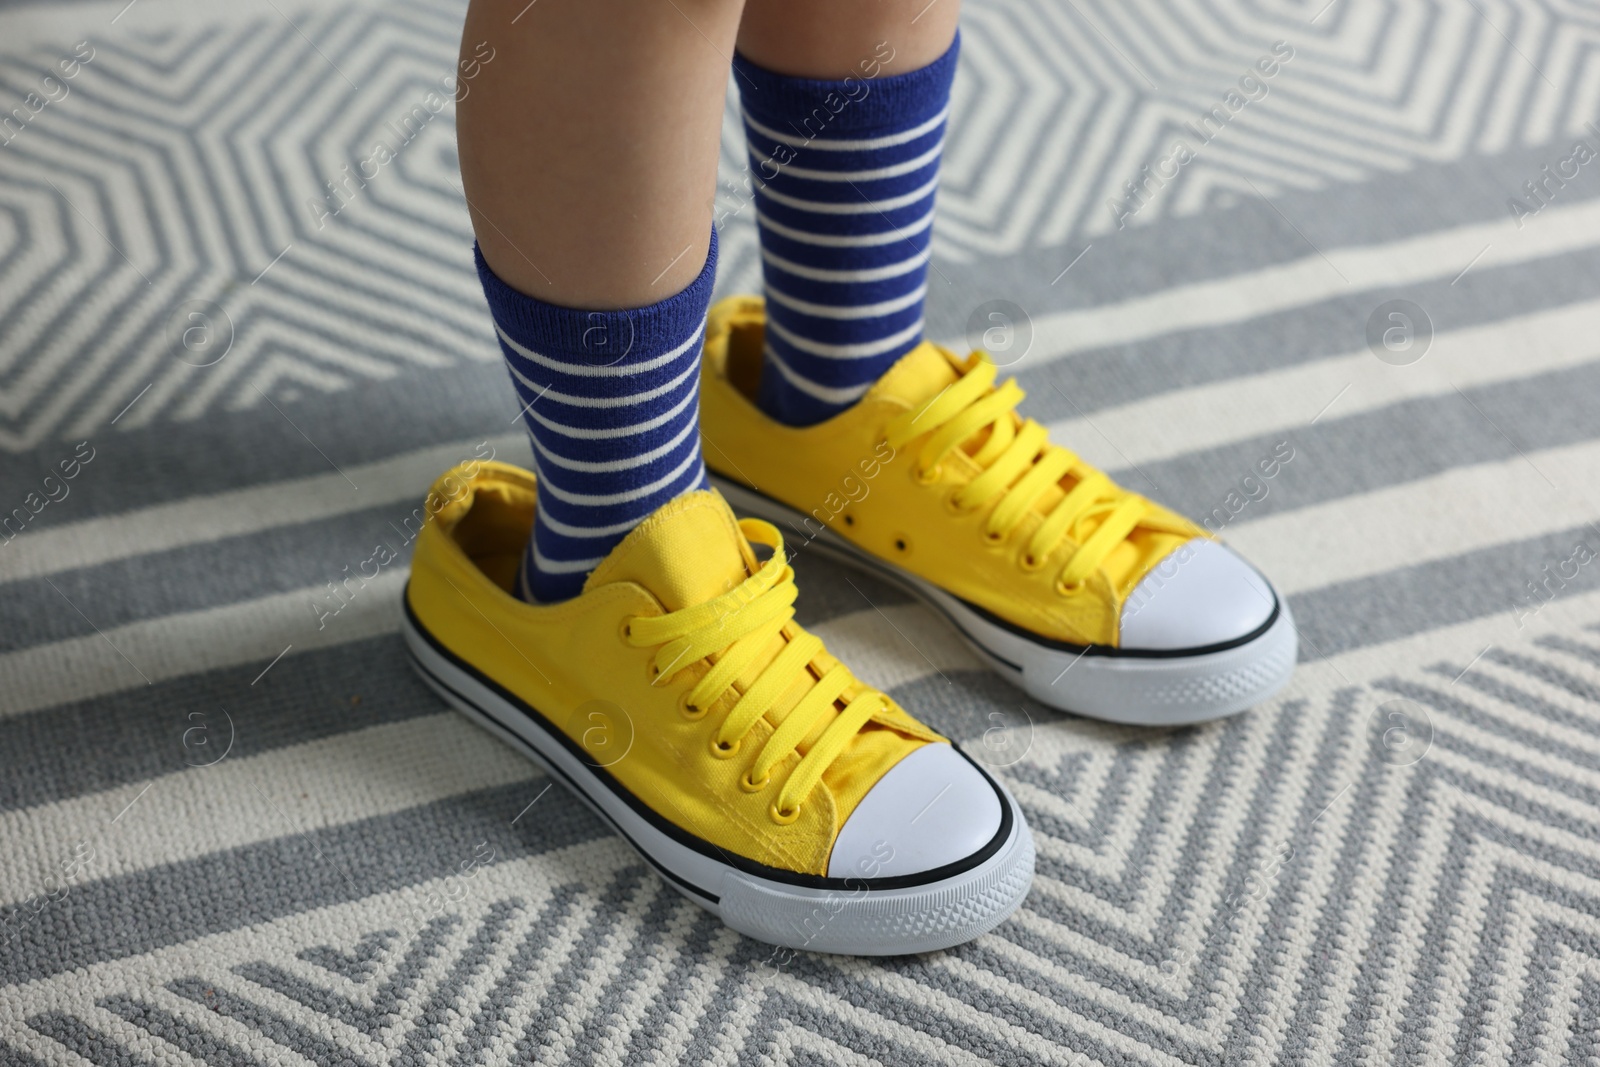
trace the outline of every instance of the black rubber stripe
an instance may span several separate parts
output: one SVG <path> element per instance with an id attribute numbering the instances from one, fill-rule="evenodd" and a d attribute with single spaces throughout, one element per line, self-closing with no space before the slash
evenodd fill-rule
<path id="1" fill-rule="evenodd" d="M 548 760 L 506 723 L 436 674 L 407 648 L 407 657 L 415 669 L 426 676 L 429 681 L 471 707 L 486 719 L 498 726 L 530 753 L 534 754 L 541 766 L 562 778 L 569 789 L 581 793 L 581 786 L 557 764 Z M 684 878 L 654 858 L 602 807 L 597 805 L 595 811 L 643 858 L 663 876 L 712 903 L 720 903 L 720 897 Z"/>
<path id="2" fill-rule="evenodd" d="M 1014 822 L 1012 807 L 998 783 L 952 741 L 951 746 L 988 781 L 1001 805 L 1001 824 L 989 842 L 962 860 L 926 871 L 885 878 L 831 877 L 806 874 L 773 867 L 727 852 L 681 828 L 653 810 L 605 770 L 590 763 L 590 756 L 544 715 L 443 645 L 419 620 L 409 602 L 409 581 L 401 599 L 408 623 L 441 656 L 527 716 L 529 720 L 589 768 L 594 778 L 657 830 L 695 852 L 747 874 L 775 882 L 815 889 L 848 891 L 901 889 L 939 882 L 980 866 L 998 853 L 1009 838 Z M 495 723 L 501 721 L 462 694 L 457 694 Z M 626 833 L 622 835 L 644 855 L 644 851 Z M 695 888 L 694 892 L 717 900 L 715 896 Z M 682 884 L 690 885 L 681 878 L 674 878 Z M 586 792 L 580 783 L 573 786 Z"/>
<path id="3" fill-rule="evenodd" d="M 1127 649 L 1105 644 L 1078 644 L 1047 638 L 1009 621 L 974 603 L 947 591 L 948 595 L 988 622 L 1029 643 L 1063 653 L 1111 658 L 1144 659 L 1167 659 L 1199 656 L 1225 651 L 1248 644 L 1265 634 L 1277 621 L 1281 613 L 1281 605 L 1275 589 L 1268 584 L 1273 593 L 1273 607 L 1266 620 L 1254 630 L 1237 638 L 1208 645 L 1173 649 Z M 859 561 L 874 568 L 874 572 L 892 581 L 934 609 L 962 634 L 984 649 L 986 653 L 1020 672 L 1022 668 L 999 655 L 940 604 L 930 598 L 912 582 L 903 580 L 894 567 L 846 541 L 846 545 Z M 742 491 L 755 495 L 780 508 L 791 511 L 786 504 L 715 471 L 712 480 L 728 483 Z M 823 543 L 821 550 L 839 553 L 846 550 Z"/>

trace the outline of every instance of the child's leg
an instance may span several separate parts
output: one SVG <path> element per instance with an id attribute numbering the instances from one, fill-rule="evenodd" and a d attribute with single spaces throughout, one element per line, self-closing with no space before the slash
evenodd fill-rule
<path id="1" fill-rule="evenodd" d="M 535 532 L 518 591 L 527 599 L 556 600 L 577 594 L 587 573 L 636 523 L 668 499 L 705 484 L 697 431 L 698 359 L 715 258 L 711 218 L 723 99 L 742 0 L 682 0 L 654 5 L 622 0 L 528 3 L 524 0 L 472 0 L 463 36 L 464 59 L 486 40 L 497 54 L 480 72 L 458 110 L 461 171 L 480 249 L 479 270 L 534 445 L 540 495 Z"/>
<path id="2" fill-rule="evenodd" d="M 640 4 L 631 0 L 584 0 L 580 3 L 472 0 L 463 33 L 463 59 L 483 40 L 499 54 L 483 67 L 458 109 L 460 163 L 478 241 L 488 264 L 512 288 L 562 306 L 608 310 L 646 306 L 683 289 L 698 275 L 707 253 L 725 89 L 742 0 L 675 0 L 675 4 Z"/>
<path id="3" fill-rule="evenodd" d="M 862 61 L 874 58 L 883 44 L 894 53 L 880 76 L 908 72 L 931 64 L 950 48 L 957 26 L 960 0 L 817 0 L 747 0 L 738 30 L 737 47 L 740 55 L 768 71 L 808 79 L 833 80 L 863 77 Z"/>
<path id="4" fill-rule="evenodd" d="M 824 0 L 798 5 L 782 0 L 749 0 L 739 31 L 737 66 L 754 173 L 767 303 L 767 346 L 759 402 L 773 417 L 796 425 L 818 422 L 856 401 L 889 366 L 920 342 L 935 191 L 954 61 L 958 0 Z"/>

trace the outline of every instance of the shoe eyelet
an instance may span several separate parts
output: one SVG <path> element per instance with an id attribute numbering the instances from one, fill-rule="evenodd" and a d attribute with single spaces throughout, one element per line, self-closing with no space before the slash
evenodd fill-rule
<path id="1" fill-rule="evenodd" d="M 947 513 L 958 516 L 965 516 L 977 510 L 975 506 L 962 505 L 959 501 L 960 488 L 956 488 L 946 495 L 944 503 Z"/>
<path id="2" fill-rule="evenodd" d="M 1059 595 L 1066 596 L 1072 596 L 1082 591 L 1086 583 L 1084 579 L 1073 583 L 1068 583 L 1059 579 L 1055 583 L 1054 589 Z"/>
<path id="3" fill-rule="evenodd" d="M 731 745 L 724 745 L 718 738 L 714 737 L 710 740 L 709 749 L 713 756 L 720 759 L 728 759 L 736 755 L 742 746 L 742 739 L 734 741 Z"/>
<path id="4" fill-rule="evenodd" d="M 797 805 L 786 812 L 779 809 L 775 800 L 769 807 L 769 815 L 773 821 L 781 825 L 788 825 L 797 820 L 801 812 L 801 807 Z"/>
<path id="5" fill-rule="evenodd" d="M 1035 557 L 1031 552 L 1026 551 L 1018 557 L 1018 567 L 1025 572 L 1034 572 L 1038 570 L 1044 565 L 1044 558 Z"/>
<path id="6" fill-rule="evenodd" d="M 936 483 L 942 476 L 942 464 L 935 464 L 927 469 L 913 468 L 912 477 L 917 484 L 927 486 Z"/>
<path id="7" fill-rule="evenodd" d="M 680 696 L 678 702 L 678 708 L 682 716 L 689 721 L 697 721 L 707 714 L 708 708 L 698 708 L 689 701 L 689 690 L 685 690 Z"/>
<path id="8" fill-rule="evenodd" d="M 632 633 L 632 623 L 637 616 L 625 616 L 622 620 L 619 626 L 619 637 L 626 643 L 631 643 Z"/>
<path id="9" fill-rule="evenodd" d="M 771 782 L 771 777 L 770 773 L 758 782 L 752 780 L 748 771 L 740 777 L 739 784 L 742 790 L 747 793 L 754 793 L 762 790 Z"/>
<path id="10" fill-rule="evenodd" d="M 999 545 L 1005 542 L 1009 536 L 1009 531 L 993 531 L 986 529 L 982 533 L 982 537 L 985 542 L 991 545 Z"/>

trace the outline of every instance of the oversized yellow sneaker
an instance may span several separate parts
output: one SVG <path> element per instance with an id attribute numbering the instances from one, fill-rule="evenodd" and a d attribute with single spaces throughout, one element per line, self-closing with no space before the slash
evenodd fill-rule
<path id="1" fill-rule="evenodd" d="M 679 891 L 746 935 L 784 947 L 853 954 L 903 954 L 953 947 L 995 927 L 1019 905 L 1031 883 L 1035 852 L 1022 814 L 1004 788 L 956 748 L 850 672 L 792 619 L 796 588 L 777 529 L 757 519 L 738 522 L 715 491 L 692 492 L 663 506 L 627 536 L 590 575 L 579 597 L 551 605 L 525 604 L 508 594 L 534 519 L 535 478 L 519 468 L 491 462 L 457 468 L 436 482 L 426 504 L 433 516 L 417 540 L 405 601 L 404 641 L 426 683 L 465 715 L 537 761 L 582 798 Z"/>
<path id="2" fill-rule="evenodd" d="M 1043 426 L 1014 412 L 1023 394 L 1013 379 L 996 385 L 996 367 L 980 352 L 963 359 L 926 341 L 902 358 L 855 405 L 816 426 L 792 428 L 769 418 L 754 403 L 761 372 L 765 314 L 760 298 L 734 296 L 712 307 L 702 371 L 702 431 L 713 480 L 738 512 L 760 516 L 788 530 L 793 550 L 825 553 L 898 583 L 939 611 L 995 670 L 1047 705 L 1093 717 L 1132 724 L 1179 724 L 1226 716 L 1263 700 L 1287 683 L 1296 660 L 1297 640 L 1288 606 L 1258 572 L 1198 525 L 1119 486 L 1068 450 L 1050 443 Z"/>

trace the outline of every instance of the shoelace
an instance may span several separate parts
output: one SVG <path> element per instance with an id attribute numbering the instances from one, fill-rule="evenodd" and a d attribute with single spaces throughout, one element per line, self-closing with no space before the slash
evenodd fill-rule
<path id="1" fill-rule="evenodd" d="M 683 696 L 682 709 L 689 718 L 702 718 L 792 619 L 797 589 L 778 531 L 768 523 L 746 519 L 739 526 L 750 542 L 772 546 L 772 556 L 740 585 L 713 600 L 655 617 L 632 617 L 624 634 L 634 647 L 659 646 L 652 663 L 656 684 L 663 684 L 679 670 L 710 655 L 720 654 L 708 672 Z M 815 681 L 767 740 L 739 784 L 748 792 L 757 792 L 769 785 L 772 769 L 796 748 L 842 697 L 846 705 L 800 760 L 769 807 L 769 815 L 780 824 L 793 823 L 811 790 L 882 704 L 882 694 L 858 681 L 846 667 L 837 663 Z M 730 759 L 738 753 L 749 730 L 777 702 L 824 647 L 822 639 L 799 629 L 738 699 L 710 739 L 712 755 Z"/>
<path id="2" fill-rule="evenodd" d="M 938 479 L 943 459 L 986 426 L 990 435 L 972 458 L 984 471 L 953 494 L 952 503 L 957 509 L 971 512 L 1001 498 L 984 523 L 983 536 L 993 544 L 1006 540 L 1039 498 L 1069 473 L 1077 482 L 1049 512 L 1030 539 L 1018 563 L 1027 571 L 1042 567 L 1065 535 L 1077 543 L 1056 580 L 1058 592 L 1074 593 L 1147 513 L 1147 501 L 1125 490 L 1069 450 L 1050 442 L 1045 428 L 1032 419 L 1022 419 L 1014 410 L 1025 394 L 1013 377 L 995 388 L 997 369 L 985 353 L 977 352 L 959 380 L 922 405 L 893 419 L 886 433 L 889 444 L 897 450 L 918 437 L 933 431 L 917 456 L 916 476 L 926 484 Z M 1078 538 L 1078 531 L 1097 518 L 1099 522 L 1086 539 Z"/>

